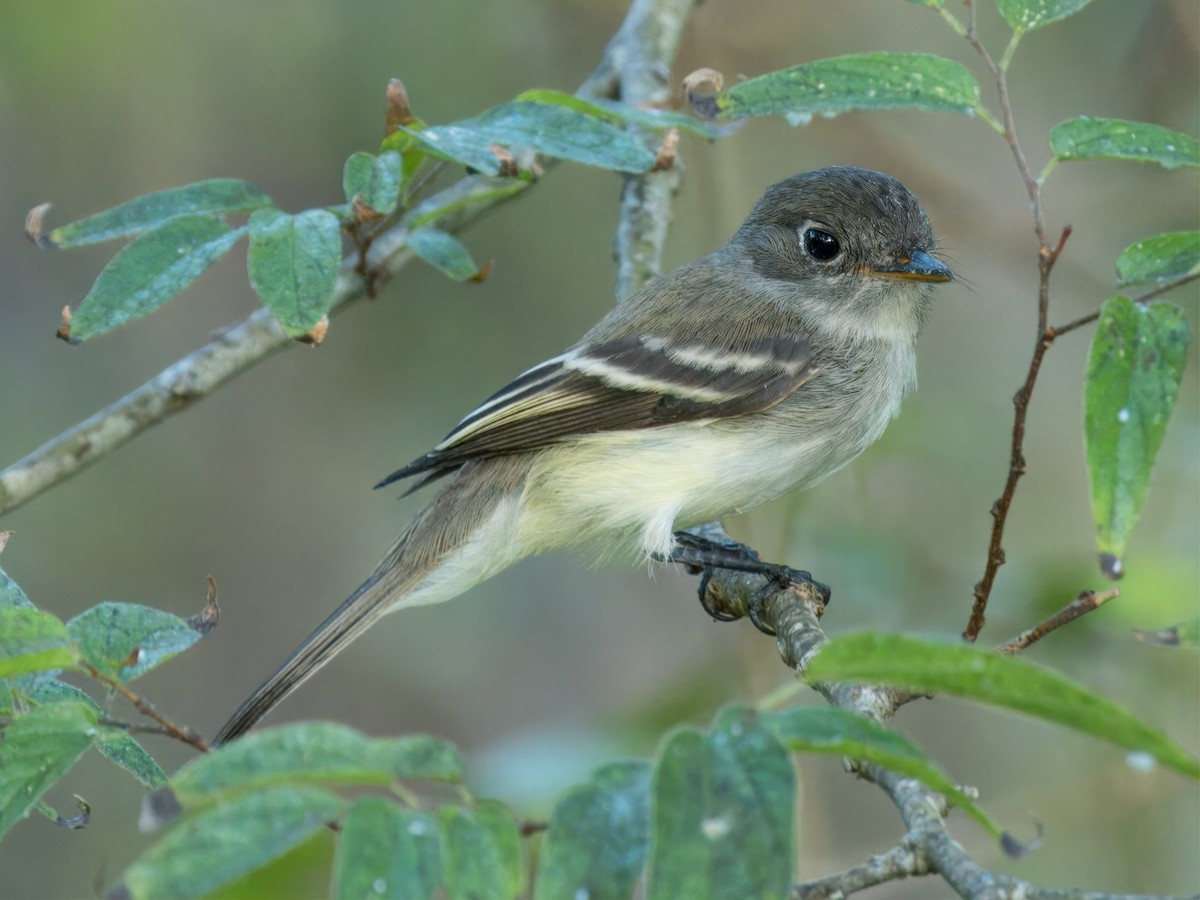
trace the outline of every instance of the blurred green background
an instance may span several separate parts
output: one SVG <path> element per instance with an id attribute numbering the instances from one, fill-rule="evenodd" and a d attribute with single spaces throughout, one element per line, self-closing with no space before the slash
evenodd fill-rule
<path id="1" fill-rule="evenodd" d="M 618 176 L 563 164 L 522 199 L 491 214 L 464 236 L 477 259 L 497 261 L 486 284 L 456 285 L 417 265 L 334 323 L 324 347 L 291 349 L 0 522 L 16 532 L 2 563 L 36 603 L 66 618 L 106 598 L 146 603 L 186 615 L 201 608 L 208 573 L 220 584 L 222 624 L 212 637 L 139 684 L 165 712 L 207 734 L 364 575 L 422 500 L 371 492 L 374 481 L 424 451 L 503 380 L 566 346 L 610 306 Z M 468 116 L 534 86 L 573 90 L 588 74 L 625 12 L 617 0 L 386 2 L 343 0 L 8 2 L 0 5 L 0 201 L 8 226 L 0 235 L 0 465 L 6 465 L 123 394 L 256 307 L 237 251 L 151 319 L 75 349 L 52 339 L 62 305 L 77 304 L 114 248 L 40 253 L 20 234 L 24 211 L 52 199 L 52 226 L 155 189 L 220 175 L 250 178 L 293 211 L 337 201 L 344 157 L 378 145 L 387 78 L 404 79 L 416 113 L 432 123 Z M 684 137 L 685 176 L 666 262 L 679 265 L 723 242 L 767 183 L 832 162 L 872 166 L 901 178 L 922 200 L 962 281 L 942 292 L 921 344 L 921 389 L 880 442 L 830 481 L 729 524 L 766 556 L 806 568 L 836 589 L 828 632 L 867 627 L 956 634 L 964 625 L 1007 461 L 1012 398 L 1032 351 L 1036 265 L 1027 201 L 1005 144 L 982 123 L 943 113 L 852 114 L 800 128 L 759 120 L 718 144 Z M 411 610 L 383 622 L 284 705 L 271 721 L 329 716 L 379 735 L 427 731 L 461 743 L 480 789 L 541 817 L 555 794 L 603 759 L 650 754 L 663 730 L 680 721 L 705 722 L 723 702 L 758 698 L 788 678 L 771 641 L 746 624 L 714 625 L 695 604 L 694 581 L 669 571 L 594 569 L 582 554 L 530 560 L 450 605 Z M 896 722 L 1021 837 L 1044 821 L 1048 846 L 1022 862 L 1005 861 L 979 830 L 958 816 L 955 831 L 982 864 L 1047 885 L 1188 893 L 1200 887 L 1200 809 L 1195 788 L 1169 772 L 1134 772 L 1116 749 L 1059 729 L 951 701 L 907 706 Z M 1196 615 L 1200 589 L 1200 422 L 1195 348 L 1118 600 L 1037 646 L 1028 656 L 1084 681 L 1195 749 L 1200 741 L 1200 686 L 1195 653 L 1156 649 L 1130 639 L 1129 627 L 1158 628 Z M 1045 163 L 1047 128 L 1076 113 L 1146 120 L 1197 133 L 1197 3 L 1100 0 L 1072 19 L 1026 37 L 1011 71 L 1019 127 L 1035 172 Z M 1051 350 L 1030 413 L 1027 474 L 1016 498 L 985 642 L 1000 642 L 1088 588 L 1099 588 L 1080 432 L 1087 330 Z M 896 0 L 833 3 L 707 0 L 692 16 L 672 80 L 702 65 L 745 77 L 819 57 L 872 49 L 949 54 L 984 73 L 933 12 Z M 1044 192 L 1049 228 L 1076 227 L 1053 280 L 1053 321 L 1091 311 L 1112 292 L 1114 258 L 1125 245 L 1156 232 L 1197 227 L 1197 172 L 1087 162 L 1059 167 Z M 92 825 L 74 834 L 34 816 L 0 844 L 0 896 L 87 896 L 122 870 L 150 841 L 135 829 L 140 791 L 93 754 L 47 797 L 64 810 L 78 791 L 93 805 Z M 902 826 L 881 792 L 845 776 L 837 759 L 802 758 L 801 878 L 828 873 L 893 845 Z M 872 897 L 946 896 L 945 886 L 926 880 L 885 886 Z M 982 35 L 998 56 L 1008 35 L 989 3 L 980 3 Z M 159 741 L 149 745 L 170 771 L 191 753 Z M 1196 314 L 1195 290 L 1171 298 Z"/>

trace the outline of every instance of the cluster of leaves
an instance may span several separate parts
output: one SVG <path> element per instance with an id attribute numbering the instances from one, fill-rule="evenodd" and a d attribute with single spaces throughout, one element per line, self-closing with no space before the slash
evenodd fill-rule
<path id="1" fill-rule="evenodd" d="M 190 621 L 142 606 L 102 603 L 66 623 L 34 607 L 16 584 L 0 569 L 0 676 L 6 699 L 0 756 L 0 834 L 35 807 L 63 822 L 40 798 L 92 746 L 151 788 L 144 820 L 168 831 L 129 868 L 112 890 L 115 897 L 198 896 L 264 869 L 328 827 L 338 834 L 330 887 L 333 896 L 428 897 L 444 895 L 492 897 L 631 896 L 642 884 L 647 897 L 786 896 L 794 877 L 796 782 L 789 752 L 845 755 L 921 780 L 967 812 L 1012 853 L 1018 848 L 954 781 L 907 739 L 859 715 L 820 706 L 758 711 L 738 706 L 719 713 L 709 731 L 683 727 L 666 735 L 654 760 L 610 763 L 557 800 L 539 847 L 522 838 L 532 834 L 503 803 L 475 799 L 464 785 L 465 770 L 454 745 L 425 735 L 376 740 L 334 723 L 303 723 L 250 735 L 186 764 L 169 781 L 148 753 L 86 693 L 58 678 L 64 669 L 83 671 L 111 687 L 124 684 L 198 641 L 215 622 L 212 609 Z M 868 633 L 839 637 L 813 660 L 809 680 L 861 680 L 962 697 L 1054 721 L 1147 755 L 1192 778 L 1200 778 L 1200 763 L 1161 732 L 1061 676 L 1018 660 L 959 645 Z"/>
<path id="2" fill-rule="evenodd" d="M 113 692 L 191 646 L 215 627 L 215 604 L 189 620 L 159 610 L 130 603 L 104 602 L 65 622 L 34 606 L 18 585 L 0 568 L 0 716 L 4 722 L 0 744 L 0 836 L 35 807 L 54 820 L 71 823 L 42 802 L 42 795 L 91 748 L 127 771 L 145 787 L 158 788 L 168 780 L 160 766 L 126 729 L 106 716 L 104 705 L 80 688 L 59 678 L 64 671 L 82 672 Z"/>

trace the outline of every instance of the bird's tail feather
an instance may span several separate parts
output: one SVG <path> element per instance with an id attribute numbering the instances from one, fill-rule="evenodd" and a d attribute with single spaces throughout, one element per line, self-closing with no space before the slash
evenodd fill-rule
<path id="1" fill-rule="evenodd" d="M 445 601 L 512 564 L 524 555 L 516 538 L 520 509 L 519 497 L 528 467 L 520 458 L 510 457 L 470 463 L 455 476 L 455 480 L 416 517 L 367 580 L 321 623 L 270 677 L 245 700 L 212 741 L 215 747 L 237 738 L 387 612 L 399 607 Z"/>

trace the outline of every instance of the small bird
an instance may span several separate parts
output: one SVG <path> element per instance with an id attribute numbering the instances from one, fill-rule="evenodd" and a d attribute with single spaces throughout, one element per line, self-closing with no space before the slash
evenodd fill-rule
<path id="1" fill-rule="evenodd" d="M 930 307 L 932 285 L 952 281 L 952 271 L 938 259 L 932 227 L 916 198 L 899 181 L 873 170 L 841 166 L 805 172 L 770 186 L 726 245 L 653 281 L 610 312 L 567 351 L 529 369 L 473 410 L 434 449 L 385 478 L 377 487 L 416 477 L 412 490 L 445 477 L 447 484 L 406 528 L 371 574 L 237 710 L 213 741 L 219 745 L 237 737 L 387 612 L 449 600 L 527 556 L 573 544 L 594 546 L 596 555 L 671 559 L 676 531 L 754 507 L 795 488 L 809 487 L 846 464 L 878 438 L 916 382 L 915 340 Z"/>

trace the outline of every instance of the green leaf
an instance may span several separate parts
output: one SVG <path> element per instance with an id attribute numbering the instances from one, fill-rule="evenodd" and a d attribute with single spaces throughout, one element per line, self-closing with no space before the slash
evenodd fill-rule
<path id="1" fill-rule="evenodd" d="M 91 745 L 96 735 L 97 722 L 95 714 L 88 706 L 78 703 L 58 703 L 34 708 L 13 719 L 0 733 L 0 837 L 36 804 L 45 792 L 67 772 Z"/>
<path id="2" fill-rule="evenodd" d="M 464 179 L 453 187 L 441 192 L 418 205 L 404 219 L 405 226 L 412 230 L 432 224 L 479 205 L 492 205 L 503 199 L 522 192 L 528 187 L 528 182 L 515 178 L 503 179 L 489 179 L 487 184 L 471 183 L 472 179 Z"/>
<path id="3" fill-rule="evenodd" d="M 343 825 L 333 868 L 332 896 L 338 900 L 365 898 L 392 898 L 396 900 L 418 900 L 435 897 L 441 881 L 441 867 L 438 819 L 423 812 L 401 808 L 392 801 L 381 797 L 362 797 L 351 809 Z"/>
<path id="4" fill-rule="evenodd" d="M 794 849 L 792 814 L 796 798 L 795 777 L 788 754 L 771 733 L 764 729 L 749 710 L 735 708 L 721 713 L 710 737 L 691 729 L 680 729 L 669 735 L 659 753 L 652 779 L 652 823 L 645 897 L 658 898 L 788 897 L 791 884 Z"/>
<path id="5" fill-rule="evenodd" d="M 1035 30 L 1067 17 L 1087 6 L 1092 0 L 997 0 L 997 7 L 1005 20 L 1014 31 L 1023 32 Z"/>
<path id="6" fill-rule="evenodd" d="M 520 896 L 523 886 L 523 866 L 520 835 L 510 813 L 496 801 L 481 801 L 473 810 L 467 810 L 456 807 L 443 807 L 437 815 L 441 830 L 441 850 L 443 886 L 447 897 L 477 900 L 504 900 Z"/>
<path id="7" fill-rule="evenodd" d="M 32 608 L 33 604 L 16 582 L 11 579 L 4 570 L 0 567 L 0 610 L 15 608 Z"/>
<path id="8" fill-rule="evenodd" d="M 403 175 L 401 153 L 387 150 L 378 156 L 364 152 L 353 153 L 346 161 L 343 173 L 343 188 L 346 199 L 351 204 L 357 196 L 365 206 L 385 216 L 393 212 L 399 202 Z"/>
<path id="9" fill-rule="evenodd" d="M 221 220 L 200 216 L 186 216 L 172 219 L 143 235 L 117 253 L 100 274 L 72 318 L 70 334 L 72 339 L 85 340 L 131 322 L 152 312 L 180 292 L 230 249 L 246 228 L 232 229 Z"/>
<path id="10" fill-rule="evenodd" d="M 1200 646 L 1200 616 L 1171 627 L 1154 631 L 1149 631 L 1137 629 L 1133 631 L 1134 636 L 1145 642 L 1161 646 L 1182 646 L 1195 647 Z"/>
<path id="11" fill-rule="evenodd" d="M 650 765 L 644 761 L 614 763 L 597 769 L 588 782 L 565 793 L 555 805 L 539 855 L 534 900 L 557 900 L 565 897 L 612 898 L 631 897 L 646 860 L 649 839 Z"/>
<path id="12" fill-rule="evenodd" d="M 918 5 L 939 9 L 943 7 L 944 0 L 906 0 L 909 2 Z"/>
<path id="13" fill-rule="evenodd" d="M 1163 282 L 1200 272 L 1200 230 L 1162 234 L 1144 239 L 1125 248 L 1118 258 L 1116 266 L 1119 285 L 1123 286 L 1151 281 Z"/>
<path id="14" fill-rule="evenodd" d="M 420 131 L 404 129 L 426 152 L 496 176 L 500 171 L 499 158 L 488 148 L 494 144 L 502 147 L 527 148 L 543 155 L 619 171 L 642 173 L 652 168 L 656 157 L 639 140 L 609 119 L 560 104 L 517 100 L 493 108 L 472 119 L 446 125 L 428 127 Z"/>
<path id="15" fill-rule="evenodd" d="M 101 725 L 97 733 L 95 745 L 97 750 L 108 759 L 127 771 L 144 786 L 154 789 L 164 786 L 167 781 L 165 773 L 149 753 L 126 731 L 118 727 Z M 101 708 L 87 693 L 72 685 L 57 679 L 47 679 L 36 684 L 30 691 L 30 699 L 40 704 L 70 702 L 81 703 L 89 707 L 96 716 L 101 715 Z"/>
<path id="16" fill-rule="evenodd" d="M 1001 838 L 1001 830 L 980 807 L 971 801 L 937 765 L 907 739 L 867 718 L 845 710 L 828 707 L 813 706 L 794 708 L 764 715 L 763 724 L 790 750 L 838 755 L 873 763 L 919 780 L 942 794 L 973 817 L 995 838 Z"/>
<path id="17" fill-rule="evenodd" d="M 194 897 L 207 894 L 259 868 L 297 846 L 340 815 L 346 804 L 337 796 L 311 786 L 275 787 L 243 796 L 183 820 L 131 865 L 121 881 L 131 898 Z"/>
<path id="18" fill-rule="evenodd" d="M 53 615 L 31 607 L 0 608 L 0 679 L 28 673 L 56 670 L 73 666 L 78 658 L 66 626 Z"/>
<path id="19" fill-rule="evenodd" d="M 118 206 L 57 228 L 48 237 L 57 247 L 66 248 L 101 242 L 141 233 L 178 217 L 247 212 L 269 205 L 271 200 L 261 189 L 247 182 L 236 179 L 213 179 L 141 196 Z"/>
<path id="20" fill-rule="evenodd" d="M 718 125 L 685 113 L 649 107 L 641 107 L 609 100 L 584 100 L 572 94 L 546 89 L 532 89 L 517 95 L 515 101 L 529 101 L 553 105 L 561 105 L 595 117 L 615 123 L 626 123 L 658 130 L 677 128 L 688 130 L 709 138 L 715 138 L 729 134 L 732 130 L 729 125 Z"/>
<path id="21" fill-rule="evenodd" d="M 458 782 L 463 778 L 463 764 L 455 746 L 447 742 L 421 735 L 376 740 L 346 727 L 331 723 L 311 722 L 253 732 L 185 765 L 171 782 L 179 802 L 187 808 L 211 800 L 229 792 L 254 790 L 275 784 L 300 781 L 336 782 L 369 785 L 386 785 L 402 779 L 421 779 Z"/>
<path id="22" fill-rule="evenodd" d="M 415 254 L 424 261 L 456 281 L 464 281 L 479 278 L 481 271 L 464 245 L 451 234 L 432 227 L 421 227 L 410 232 L 407 238 L 407 246 Z"/>
<path id="23" fill-rule="evenodd" d="M 1113 579 L 1122 576 L 1121 558 L 1148 491 L 1151 470 L 1174 406 L 1185 364 L 1189 339 L 1189 322 L 1181 309 L 1166 303 L 1139 305 L 1120 295 L 1105 302 L 1091 347 L 1085 385 L 1085 441 L 1102 571 Z"/>
<path id="24" fill-rule="evenodd" d="M 1200 142 L 1185 134 L 1156 125 L 1122 120 L 1081 116 L 1055 125 L 1050 132 L 1050 144 L 1055 160 L 1062 161 L 1109 159 L 1156 163 L 1168 169 L 1184 166 L 1200 166 Z"/>
<path id="25" fill-rule="evenodd" d="M 1195 778 L 1200 778 L 1200 763 L 1158 729 L 1143 723 L 1124 710 L 1062 676 L 1028 662 L 956 643 L 940 643 L 899 635 L 860 633 L 836 637 L 812 660 L 806 676 L 809 683 L 832 680 L 890 684 L 910 690 L 957 696 L 1006 708 L 1057 723 L 1109 741 L 1124 748 L 1147 753 L 1168 766 Z"/>
<path id="26" fill-rule="evenodd" d="M 828 117 L 852 110 L 901 109 L 945 110 L 971 114 L 981 101 L 979 87 L 973 75 L 959 63 L 935 55 L 912 53 L 865 53 L 819 60 L 766 74 L 737 84 L 718 93 L 715 99 L 719 117 L 732 118 L 781 114 L 793 125 L 807 124 L 815 114 Z"/>
<path id="27" fill-rule="evenodd" d="M 314 209 L 293 216 L 274 209 L 253 212 L 248 222 L 249 232 L 248 270 L 251 285 L 290 336 L 299 337 L 311 330 L 328 311 L 332 304 L 341 261 L 341 229 L 337 217 L 324 209 Z"/>
<path id="28" fill-rule="evenodd" d="M 80 654 L 105 676 L 129 682 L 193 645 L 203 636 L 186 620 L 167 612 L 136 604 L 113 602 L 105 602 L 87 610 L 67 623 L 67 630 L 77 643 Z"/>

